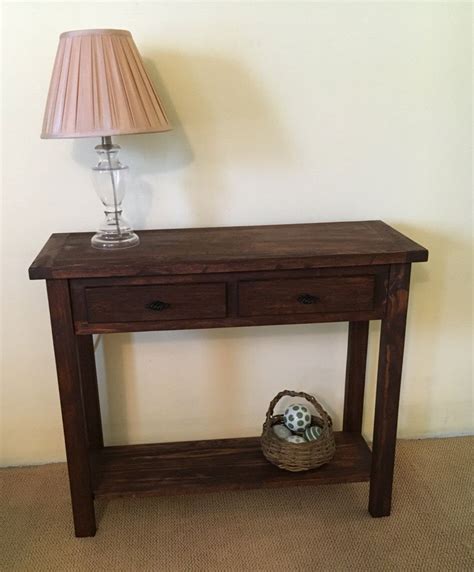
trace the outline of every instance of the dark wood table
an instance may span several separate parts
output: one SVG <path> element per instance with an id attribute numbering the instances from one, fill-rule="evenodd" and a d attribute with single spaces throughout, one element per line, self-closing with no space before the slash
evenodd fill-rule
<path id="1" fill-rule="evenodd" d="M 30 279 L 46 279 L 64 430 L 75 531 L 76 536 L 94 536 L 96 529 L 94 498 L 106 497 L 171 494 L 370 480 L 369 511 L 374 518 L 390 515 L 400 387 L 411 264 L 428 260 L 428 251 L 381 221 L 289 225 L 140 231 L 141 246 L 111 253 L 92 249 L 89 233 L 53 234 L 29 269 Z M 336 432 L 337 453 L 331 463 L 319 469 L 298 473 L 285 472 L 268 463 L 260 452 L 259 437 L 144 445 L 104 446 L 103 440 L 92 334 L 161 330 L 313 323 L 349 321 L 349 335 L 342 432 Z M 369 321 L 382 319 L 372 453 L 361 435 Z"/>

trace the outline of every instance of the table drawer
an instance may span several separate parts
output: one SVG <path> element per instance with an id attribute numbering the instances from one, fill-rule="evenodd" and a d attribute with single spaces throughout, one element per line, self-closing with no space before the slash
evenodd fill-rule
<path id="1" fill-rule="evenodd" d="M 239 283 L 239 316 L 254 316 L 319 313 L 323 312 L 332 313 L 358 311 L 369 311 L 374 308 L 376 279 L 374 275 L 362 276 L 299 278 L 292 279 L 247 281 Z"/>
<path id="2" fill-rule="evenodd" d="M 104 287 L 85 287 L 85 301 L 88 323 L 96 323 L 143 322 L 188 319 L 213 318 L 222 318 L 226 316 L 226 283 L 197 283 L 190 284 L 129 285 Z"/>

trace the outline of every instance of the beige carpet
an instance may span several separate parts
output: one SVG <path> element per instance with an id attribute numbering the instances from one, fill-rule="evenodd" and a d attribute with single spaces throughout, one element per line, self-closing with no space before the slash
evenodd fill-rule
<path id="1" fill-rule="evenodd" d="M 401 571 L 420 570 L 461 571 L 474 569 L 469 550 L 472 518 L 472 505 L 469 493 L 473 438 L 458 438 L 399 442 L 392 517 L 374 520 L 367 514 L 368 483 L 337 485 L 311 488 L 240 492 L 193 496 L 105 501 L 97 503 L 99 528 L 96 538 L 78 539 L 73 538 L 65 464 L 3 470 L 1 570 L 30 571 L 225 571 L 256 570 Z"/>

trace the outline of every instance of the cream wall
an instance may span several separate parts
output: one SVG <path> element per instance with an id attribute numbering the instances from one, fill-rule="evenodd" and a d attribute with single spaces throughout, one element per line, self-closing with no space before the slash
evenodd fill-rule
<path id="1" fill-rule="evenodd" d="M 100 206 L 89 181 L 89 166 L 95 162 L 94 140 L 42 141 L 39 137 L 44 105 L 59 33 L 70 29 L 106 27 L 131 29 L 176 128 L 171 134 L 122 137 L 123 156 L 136 174 L 126 203 L 129 217 L 137 228 L 174 227 L 368 219 L 383 219 L 430 249 L 430 262 L 414 266 L 400 412 L 399 437 L 461 434 L 472 431 L 471 370 L 471 164 L 470 3 L 444 3 L 139 3 L 5 3 L 3 17 L 3 260 L 2 463 L 25 464 L 65 459 L 44 282 L 29 282 L 27 268 L 51 232 L 93 230 L 100 218 Z M 269 400 L 283 387 L 301 388 L 321 396 L 340 427 L 342 405 L 347 325 L 335 324 L 108 336 L 96 342 L 105 432 L 107 443 L 173 440 L 258 434 Z M 370 438 L 373 419 L 374 371 L 379 326 L 372 324 L 364 433 Z"/>

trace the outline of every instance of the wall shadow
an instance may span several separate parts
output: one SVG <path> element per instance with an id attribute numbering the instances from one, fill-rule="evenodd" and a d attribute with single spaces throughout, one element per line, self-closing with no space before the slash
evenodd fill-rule
<path id="1" fill-rule="evenodd" d="M 429 250 L 429 262 L 412 264 L 404 359 L 399 420 L 399 426 L 412 427 L 411 434 L 403 436 L 422 435 L 424 427 L 440 425 L 432 419 L 440 405 L 436 400 L 436 388 L 432 382 L 437 376 L 437 356 L 443 352 L 443 332 L 442 321 L 449 303 L 447 284 L 450 260 L 454 253 L 470 249 L 470 242 L 457 239 L 454 234 L 449 234 L 437 231 L 421 226 L 407 224 L 403 221 L 389 220 L 387 222 Z M 377 366 L 379 347 L 380 323 L 371 323 L 366 390 L 366 403 L 364 421 L 364 433 L 371 441 L 373 427 Z M 403 403 L 405 391 L 409 387 L 410 403 Z"/>
<path id="2" fill-rule="evenodd" d="M 215 205 L 225 196 L 229 171 L 237 164 L 240 169 L 265 167 L 291 161 L 291 152 L 280 121 L 261 85 L 239 62 L 205 54 L 191 55 L 175 52 L 160 51 L 146 54 L 144 62 L 173 127 L 170 132 L 138 136 L 128 135 L 113 138 L 122 148 L 122 161 L 131 167 L 130 189 L 124 202 L 125 214 L 136 228 L 167 227 L 166 220 L 160 220 L 159 202 L 163 200 L 163 187 L 182 195 L 182 207 L 191 217 L 194 226 L 217 225 L 221 223 Z M 127 421 L 131 408 L 138 407 L 132 387 L 136 380 L 124 380 L 124 352 L 133 352 L 130 335 L 102 336 L 103 358 L 99 370 L 105 415 L 104 420 L 109 439 L 115 442 L 129 442 L 131 437 Z M 229 333 L 212 331 L 211 337 L 221 339 L 220 350 L 209 355 L 209 392 L 213 394 L 210 404 L 225 402 L 237 414 L 239 399 L 239 364 L 229 344 L 224 345 Z M 72 157 L 78 163 L 88 169 L 97 162 L 94 147 L 99 142 L 91 139 L 76 139 L 72 146 Z M 209 336 L 209 332 L 195 332 L 197 337 Z M 250 197 L 249 214 L 256 197 Z M 223 369 L 226 373 L 225 384 L 221 379 Z M 139 344 L 147 343 L 140 338 Z"/>
<path id="3" fill-rule="evenodd" d="M 131 442 L 131 436 L 133 432 L 131 428 L 131 420 L 136 419 L 138 411 L 137 390 L 131 365 L 134 355 L 132 334 L 110 334 L 97 337 L 96 350 L 96 357 L 98 373 L 98 379 L 104 437 L 105 445 L 112 445 L 125 444 Z"/>
<path id="4" fill-rule="evenodd" d="M 284 126 L 258 78 L 254 77 L 238 62 L 205 54 L 191 55 L 175 52 L 160 51 L 156 53 L 147 53 L 144 62 L 173 127 L 173 131 L 155 134 L 118 136 L 113 139 L 122 147 L 121 160 L 130 166 L 131 180 L 124 204 L 126 215 L 137 229 L 168 227 L 166 220 L 161 219 L 159 204 L 166 192 L 179 193 L 182 198 L 182 208 L 193 221 L 192 226 L 217 225 L 222 222 L 217 215 L 215 206 L 225 195 L 232 169 L 237 164 L 241 170 L 287 164 L 292 161 L 292 154 Z M 77 163 L 89 168 L 97 162 L 94 147 L 97 143 L 95 139 L 75 139 L 72 146 L 72 157 Z M 247 197 L 250 215 L 255 197 Z M 261 189 L 262 193 L 270 193 L 272 189 Z"/>

